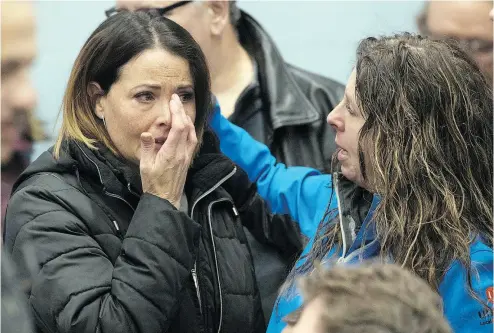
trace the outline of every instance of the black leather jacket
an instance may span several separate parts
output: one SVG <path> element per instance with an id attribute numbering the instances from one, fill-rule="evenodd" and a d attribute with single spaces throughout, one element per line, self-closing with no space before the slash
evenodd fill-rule
<path id="1" fill-rule="evenodd" d="M 331 157 L 335 149 L 333 130 L 327 125 L 326 120 L 327 115 L 342 99 L 344 92 L 344 86 L 335 81 L 309 72 L 285 63 L 273 41 L 257 22 L 250 16 L 243 12 L 238 25 L 239 38 L 244 47 L 254 59 L 257 65 L 259 90 L 240 97 L 235 107 L 235 112 L 239 115 L 230 120 L 247 131 L 254 137 L 267 145 L 279 161 L 291 166 L 306 166 L 316 168 L 324 172 L 330 172 Z M 262 106 L 254 101 L 258 96 L 261 100 Z"/>
<path id="2" fill-rule="evenodd" d="M 333 129 L 326 123 L 327 114 L 343 99 L 344 86 L 332 80 L 295 67 L 285 63 L 274 42 L 262 28 L 259 23 L 243 11 L 237 27 L 240 42 L 254 60 L 257 68 L 257 82 L 246 89 L 237 101 L 230 121 L 243 128 L 257 140 L 266 144 L 277 159 L 289 166 L 306 166 L 316 168 L 323 172 L 330 172 L 331 157 L 335 149 Z M 278 242 L 274 244 L 266 244 L 265 239 L 254 232 L 246 231 L 254 259 L 255 270 L 263 306 L 265 320 L 269 321 L 279 288 L 285 279 L 292 265 L 304 247 L 303 240 L 287 240 L 288 246 L 280 247 Z M 279 224 L 295 230 L 297 225 L 289 222 L 289 217 L 275 216 Z M 249 216 L 243 223 L 248 226 L 253 216 Z"/>

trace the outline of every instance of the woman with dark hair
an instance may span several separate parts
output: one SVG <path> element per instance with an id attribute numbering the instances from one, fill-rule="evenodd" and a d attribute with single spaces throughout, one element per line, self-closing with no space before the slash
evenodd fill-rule
<path id="1" fill-rule="evenodd" d="M 224 187 L 239 174 L 234 164 L 220 153 L 214 134 L 204 128 L 212 105 L 208 70 L 204 56 L 197 44 L 185 30 L 170 20 L 150 14 L 125 12 L 110 17 L 97 28 L 84 45 L 73 67 L 63 101 L 63 123 L 55 146 L 30 165 L 17 182 L 7 210 L 5 244 L 24 277 L 31 273 L 24 262 L 37 264 L 28 297 L 38 330 L 46 332 L 256 332 L 264 330 L 263 317 L 250 254 L 232 197 Z M 24 250 L 28 244 L 35 254 Z"/>
<path id="2" fill-rule="evenodd" d="M 290 214 L 299 224 L 301 233 L 311 239 L 291 273 L 274 309 L 268 329 L 269 333 L 280 332 L 284 326 L 282 318 L 300 306 L 301 300 L 293 285 L 294 277 L 311 273 L 315 261 L 346 263 L 358 263 L 365 259 L 377 259 L 394 262 L 408 269 L 428 282 L 430 286 L 442 296 L 445 314 L 455 332 L 492 332 L 493 275 L 492 226 L 493 216 L 493 130 L 492 89 L 475 63 L 453 42 L 434 41 L 410 34 L 403 34 L 390 37 L 364 39 L 358 48 L 356 66 L 349 79 L 343 100 L 328 116 L 328 122 L 336 132 L 336 143 L 339 149 L 335 157 L 335 172 L 331 175 L 321 175 L 317 170 L 300 167 L 287 168 L 277 162 L 266 147 L 252 139 L 246 132 L 230 123 L 216 110 L 211 123 L 220 138 L 222 151 L 247 171 L 250 180 L 257 182 L 258 192 L 268 203 L 273 212 Z M 251 226 L 259 236 L 282 237 L 272 231 L 280 226 L 264 223 Z"/>

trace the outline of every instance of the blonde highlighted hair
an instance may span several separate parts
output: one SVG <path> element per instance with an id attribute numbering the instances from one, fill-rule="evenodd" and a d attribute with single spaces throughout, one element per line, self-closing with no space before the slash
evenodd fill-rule
<path id="1" fill-rule="evenodd" d="M 196 117 L 195 124 L 197 137 L 200 142 L 204 128 L 212 108 L 212 97 L 210 87 L 210 76 L 204 55 L 199 46 L 187 31 L 176 23 L 153 12 L 128 12 L 124 11 L 109 17 L 92 33 L 82 48 L 73 66 L 63 99 L 61 111 L 62 117 L 62 125 L 55 144 L 54 151 L 55 158 L 59 157 L 64 142 L 68 140 L 76 140 L 93 149 L 99 144 L 106 146 L 117 156 L 118 152 L 106 130 L 103 122 L 95 115 L 93 102 L 88 91 L 90 82 L 97 82 L 102 89 L 104 94 L 108 93 L 111 87 L 118 79 L 121 68 L 132 59 L 146 50 L 156 48 L 161 48 L 187 61 L 193 82 L 196 108 Z"/>

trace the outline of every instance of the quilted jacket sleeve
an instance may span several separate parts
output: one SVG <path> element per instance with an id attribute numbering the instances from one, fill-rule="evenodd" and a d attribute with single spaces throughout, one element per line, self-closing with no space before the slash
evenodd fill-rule
<path id="1" fill-rule="evenodd" d="M 258 242 L 274 246 L 287 256 L 293 257 L 299 254 L 302 250 L 307 240 L 300 230 L 299 224 L 286 214 L 273 214 L 266 203 L 257 192 L 256 184 L 249 181 L 247 173 L 237 166 L 237 173 L 222 185 L 231 195 L 238 210 L 243 225 L 249 229 Z"/>
<path id="2" fill-rule="evenodd" d="M 44 332 L 80 333 L 87 332 L 166 332 L 178 309 L 182 293 L 194 262 L 197 250 L 200 226 L 165 200 L 148 194 L 142 196 L 122 243 L 120 255 L 113 264 L 88 229 L 88 225 L 83 221 L 66 205 L 68 193 L 47 190 L 36 186 L 28 186 L 12 196 L 7 212 L 5 245 L 20 268 L 20 273 L 26 276 L 31 273 L 22 263 L 34 260 L 36 269 L 29 296 L 29 303 L 34 315 L 36 325 Z M 36 253 L 29 253 L 26 248 L 33 248 Z"/>

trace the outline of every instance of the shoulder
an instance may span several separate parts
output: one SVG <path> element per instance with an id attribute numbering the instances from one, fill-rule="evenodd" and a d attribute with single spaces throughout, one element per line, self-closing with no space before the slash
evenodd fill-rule
<path id="1" fill-rule="evenodd" d="M 77 218 L 71 219 L 67 216 L 78 216 L 79 207 L 86 205 L 89 199 L 85 194 L 71 184 L 68 176 L 52 173 L 39 173 L 28 178 L 19 184 L 9 201 L 5 217 L 5 230 L 4 235 L 6 247 L 13 247 L 15 241 L 21 231 L 28 227 L 32 227 L 40 231 L 49 229 L 54 231 L 61 228 L 65 228 L 63 223 L 70 223 L 79 222 Z"/>
<path id="2" fill-rule="evenodd" d="M 454 262 L 448 270 L 439 288 L 439 292 L 443 298 L 445 315 L 450 322 L 455 332 L 484 332 L 487 328 L 487 331 L 492 332 L 492 311 L 486 310 L 485 305 L 491 306 L 493 301 L 493 255 L 492 248 L 478 240 L 471 245 L 471 263 L 472 269 L 470 274 L 467 274 L 467 270 L 458 262 Z M 472 291 L 482 302 L 475 298 L 469 293 L 468 286 L 468 279 L 470 275 Z"/>
<path id="3" fill-rule="evenodd" d="M 43 209 L 43 205 L 32 207 L 29 206 L 40 200 L 46 203 L 70 199 L 72 195 L 82 192 L 75 187 L 70 176 L 47 172 L 42 172 L 31 176 L 18 184 L 9 202 L 8 209 L 8 214 L 12 212 L 19 212 L 24 210 Z"/>

